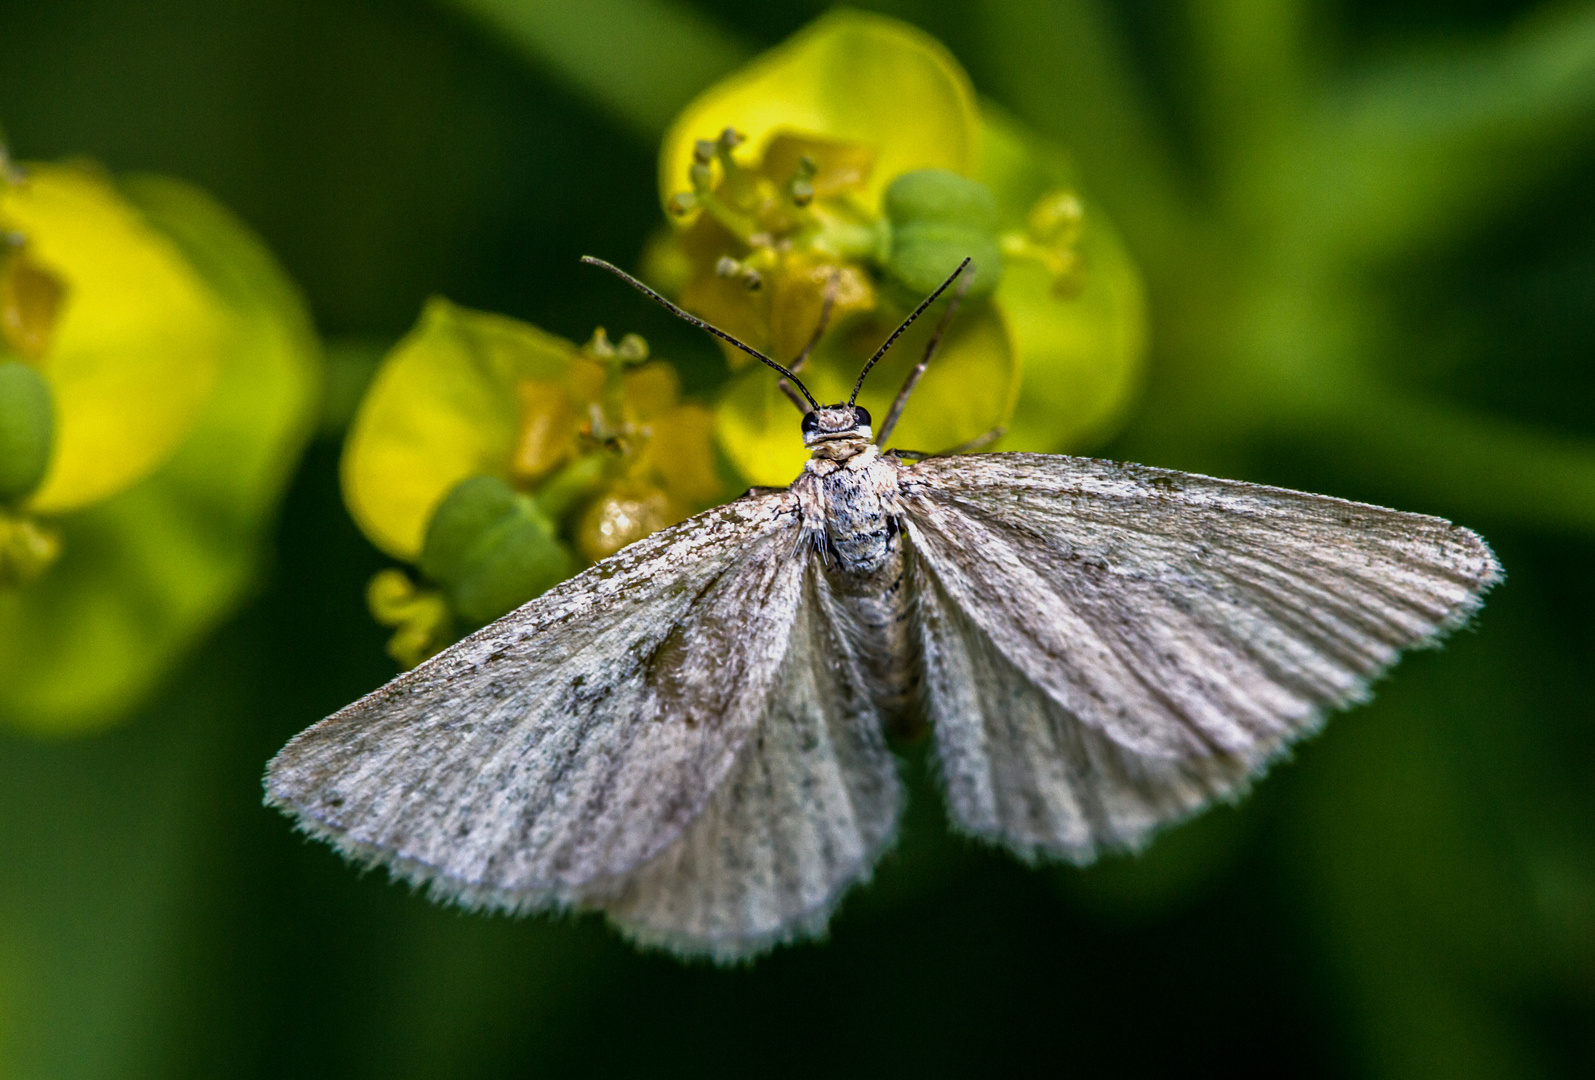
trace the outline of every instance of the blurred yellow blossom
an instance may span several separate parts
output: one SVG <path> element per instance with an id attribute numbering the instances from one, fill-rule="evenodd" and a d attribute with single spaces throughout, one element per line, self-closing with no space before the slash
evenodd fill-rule
<path id="1" fill-rule="evenodd" d="M 56 435 L 49 471 L 28 501 L 29 509 L 50 515 L 87 505 L 123 490 L 158 468 L 187 436 L 215 386 L 228 326 L 215 296 L 171 240 L 155 229 L 103 174 L 85 165 L 36 165 L 18 183 L 0 183 L 0 231 L 25 238 L 0 271 L 0 320 L 8 343 L 38 366 L 50 386 L 56 409 Z"/>
<path id="2" fill-rule="evenodd" d="M 173 180 L 137 176 L 118 183 L 91 166 L 38 164 L 0 176 L 0 457 L 0 724 L 38 732 L 71 732 L 103 726 L 130 711 L 182 651 L 232 607 L 257 575 L 266 526 L 309 431 L 319 373 L 318 346 L 299 294 L 249 230 L 203 193 Z"/>

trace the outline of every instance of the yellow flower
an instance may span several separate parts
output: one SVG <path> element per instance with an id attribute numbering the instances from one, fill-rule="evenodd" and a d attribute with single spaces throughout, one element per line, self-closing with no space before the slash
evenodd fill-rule
<path id="1" fill-rule="evenodd" d="M 1137 273 L 1105 217 L 1083 196 L 1063 154 L 977 98 L 954 58 L 933 39 L 906 24 L 874 15 L 838 11 L 701 94 L 672 125 L 660 152 L 659 194 L 676 227 L 669 239 L 651 246 L 645 271 L 691 310 L 785 362 L 799 355 L 816 326 L 829 289 L 834 327 L 801 374 L 822 401 L 843 399 L 863 361 L 902 315 L 966 256 L 974 256 L 976 273 L 969 299 L 892 441 L 912 449 L 942 450 L 1004 425 L 1008 449 L 1073 449 L 1112 431 L 1135 389 L 1145 345 L 1144 305 Z M 716 411 L 719 440 L 738 470 L 755 483 L 785 483 L 805 459 L 792 411 L 769 374 L 727 351 L 736 374 Z M 931 333 L 927 324 L 902 340 L 872 376 L 859 401 L 881 416 Z"/>
<path id="2" fill-rule="evenodd" d="M 416 566 L 429 585 L 417 585 L 389 570 L 371 584 L 372 615 L 396 630 L 389 652 L 409 666 L 449 643 L 457 629 L 486 623 L 540 593 L 577 568 L 715 501 L 724 486 L 714 467 L 710 410 L 679 399 L 679 382 L 669 364 L 648 360 L 646 343 L 632 334 L 613 345 L 600 328 L 584 347 L 507 317 L 465 309 L 434 298 L 416 327 L 383 361 L 352 422 L 341 463 L 345 503 L 365 535 L 387 554 Z"/>
<path id="3" fill-rule="evenodd" d="M 233 606 L 257 574 L 266 525 L 309 431 L 319 373 L 318 346 L 300 297 L 256 238 L 208 196 L 176 181 L 140 176 L 117 183 L 89 166 L 40 164 L 0 180 L 0 233 L 13 241 L 0 256 L 0 378 L 31 387 L 33 420 L 20 419 L 16 392 L 0 410 L 0 442 L 32 445 L 36 463 L 0 474 L 0 724 L 40 732 L 76 731 L 106 725 L 133 708 L 181 653 Z"/>

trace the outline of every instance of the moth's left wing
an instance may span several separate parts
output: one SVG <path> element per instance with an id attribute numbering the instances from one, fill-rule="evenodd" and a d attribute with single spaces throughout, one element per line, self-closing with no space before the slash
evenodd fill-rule
<path id="1" fill-rule="evenodd" d="M 267 766 L 267 802 L 292 813 L 302 828 L 362 862 L 385 865 L 395 874 L 465 905 L 525 910 L 580 901 L 592 886 L 631 874 L 670 847 L 700 814 L 741 758 L 743 746 L 764 715 L 800 601 L 808 556 L 792 495 L 779 492 L 740 499 L 638 541 L 300 734 Z"/>
<path id="2" fill-rule="evenodd" d="M 1083 860 L 1099 847 L 1136 846 L 1157 823 L 1235 791 L 1293 741 L 1316 727 L 1323 711 L 1355 701 L 1404 648 L 1431 643 L 1468 616 L 1501 573 L 1493 554 L 1477 535 L 1442 520 L 1319 496 L 1126 464 L 1036 454 L 992 454 L 933 459 L 900 468 L 906 524 L 916 561 L 930 705 L 952 810 L 966 828 L 1029 853 L 1049 852 Z"/>
<path id="3" fill-rule="evenodd" d="M 902 799 L 895 760 L 884 741 L 882 719 L 864 688 L 867 684 L 840 609 L 819 566 L 811 560 L 785 656 L 764 713 L 743 749 L 739 762 L 702 813 L 675 844 L 642 870 L 592 898 L 632 938 L 686 955 L 706 955 L 722 962 L 748 957 L 783 941 L 820 935 L 846 888 L 868 877 L 881 851 L 891 842 Z"/>

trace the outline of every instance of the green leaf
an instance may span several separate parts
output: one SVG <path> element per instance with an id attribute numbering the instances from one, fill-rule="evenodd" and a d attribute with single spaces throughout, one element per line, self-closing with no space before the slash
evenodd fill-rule
<path id="1" fill-rule="evenodd" d="M 266 528 L 310 429 L 318 381 L 318 348 L 303 302 L 259 240 L 208 195 L 177 181 L 145 176 L 127 182 L 126 193 L 204 279 L 206 292 L 219 298 L 219 377 L 184 441 L 158 471 L 119 495 L 59 519 L 64 555 L 45 577 L 26 589 L 0 593 L 0 721 L 38 733 L 64 733 L 102 727 L 134 707 L 173 661 L 240 601 L 259 571 Z"/>

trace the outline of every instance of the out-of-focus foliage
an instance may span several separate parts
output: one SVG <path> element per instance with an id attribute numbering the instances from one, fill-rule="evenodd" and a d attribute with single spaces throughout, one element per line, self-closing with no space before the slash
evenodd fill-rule
<path id="1" fill-rule="evenodd" d="M 1088 208 L 1063 154 L 994 108 L 980 109 L 963 69 L 939 43 L 904 23 L 851 11 L 829 15 L 698 96 L 671 126 L 660 151 L 660 198 L 679 228 L 650 249 L 646 270 L 689 309 L 787 364 L 800 355 L 819 324 L 830 292 L 832 328 L 799 374 L 822 402 L 844 400 L 864 362 L 906 312 L 967 256 L 976 259 L 968 300 L 892 439 L 894 445 L 937 452 L 1007 427 L 1006 449 L 1071 450 L 1109 431 L 1129 403 L 1143 357 L 1145 317 L 1138 274 L 1101 211 Z M 756 484 L 788 483 L 806 459 L 792 410 L 768 371 L 748 367 L 730 384 L 718 411 L 719 441 L 741 473 Z M 898 344 L 866 384 L 859 402 L 884 419 L 905 375 L 922 357 L 934 317 Z M 726 346 L 732 368 L 744 368 L 747 357 Z"/>
<path id="2" fill-rule="evenodd" d="M 259 766 L 289 736 L 392 674 L 364 590 L 385 559 L 350 522 L 336 485 L 338 444 L 375 342 L 394 342 L 435 292 L 582 340 L 594 326 L 633 320 L 699 400 L 742 377 L 694 333 L 574 263 L 582 253 L 637 260 L 659 218 L 658 153 L 666 125 L 700 92 L 823 14 L 818 4 L 748 5 L 719 0 L 481 0 L 379 6 L 359 0 L 45 4 L 0 1 L 0 114 L 30 156 L 78 153 L 201 181 L 268 237 L 336 340 L 338 398 L 291 496 L 267 585 L 132 722 L 95 739 L 0 743 L 0 1076 L 453 1076 L 772 1073 L 944 1076 L 1065 1070 L 1112 1077 L 1241 1073 L 1408 1078 L 1589 1076 L 1595 1069 L 1595 739 L 1594 543 L 1595 260 L 1595 5 L 1532 0 L 1133 3 L 1123 0 L 893 1 L 888 10 L 936 36 L 981 93 L 980 169 L 1014 249 L 1001 285 L 1093 260 L 1091 226 L 1109 221 L 1151 323 L 1141 381 L 1117 389 L 1113 363 L 1083 364 L 1053 398 L 1127 402 L 1069 429 L 1043 405 L 1028 414 L 1069 447 L 1443 513 L 1485 533 L 1509 572 L 1471 631 L 1404 663 L 1368 706 L 1339 717 L 1244 801 L 1167 832 L 1142 857 L 1042 872 L 948 837 L 924 747 L 908 751 L 909 806 L 898 849 L 843 909 L 828 944 L 781 951 L 748 971 L 714 972 L 635 953 L 592 920 L 462 918 L 303 843 L 259 806 Z M 1090 274 L 1055 333 L 1133 353 L 1138 341 L 1094 333 Z M 1021 197 L 1004 196 L 993 153 L 1004 120 L 1025 131 Z M 771 397 L 772 440 L 798 438 L 790 404 Z M 1078 238 L 1068 205 L 1040 197 L 1059 190 L 1081 197 Z"/>
<path id="3" fill-rule="evenodd" d="M 668 363 L 648 360 L 647 343 L 633 334 L 612 345 L 601 328 L 583 347 L 514 319 L 465 309 L 434 298 L 415 329 L 386 356 L 353 418 L 342 459 L 343 492 L 351 514 L 367 538 L 392 557 L 416 564 L 436 593 L 390 568 L 373 579 L 367 598 L 377 620 L 396 629 L 388 649 L 409 667 L 451 642 L 460 629 L 483 625 L 539 594 L 586 562 L 592 562 L 711 503 L 722 490 L 710 442 L 710 416 L 703 406 L 680 401 L 679 380 Z"/>
<path id="4" fill-rule="evenodd" d="M 23 237 L 7 267 L 27 259 L 31 274 L 47 274 L 59 295 L 48 331 L 31 335 L 36 347 L 22 353 L 48 387 L 54 421 L 48 469 L 36 489 L 0 516 L 0 528 L 15 540 L 41 536 L 50 548 L 25 574 L 0 582 L 0 716 L 11 727 L 58 734 L 102 727 L 131 711 L 178 655 L 227 613 L 253 582 L 270 518 L 307 434 L 316 386 L 316 342 L 299 296 L 254 235 L 206 195 L 177 181 L 137 175 L 119 185 L 86 165 L 36 165 L 18 183 L 0 185 L 0 226 Z"/>

